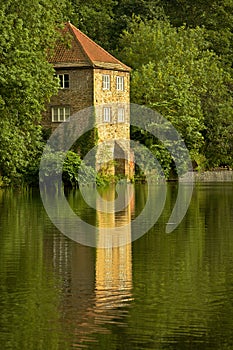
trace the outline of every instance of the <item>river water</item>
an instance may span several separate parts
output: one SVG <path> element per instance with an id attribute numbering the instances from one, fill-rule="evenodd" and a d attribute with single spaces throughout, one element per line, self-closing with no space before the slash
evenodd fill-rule
<path id="1" fill-rule="evenodd" d="M 71 240 L 62 234 L 51 222 L 47 215 L 38 190 L 22 191 L 0 190 L 0 349 L 31 350 L 101 349 L 105 350 L 140 349 L 204 349 L 233 349 L 233 182 L 224 183 L 204 183 L 196 184 L 188 211 L 178 228 L 169 234 L 164 231 L 176 199 L 178 184 L 172 183 L 167 184 L 167 195 L 164 209 L 157 223 L 144 235 L 130 244 L 107 249 L 84 246 Z M 135 185 L 133 197 L 127 210 L 106 216 L 88 207 L 82 199 L 79 190 L 67 192 L 68 200 L 75 213 L 91 224 L 106 227 L 113 224 L 122 225 L 138 216 L 147 201 L 147 185 Z M 115 191 L 112 187 L 102 191 L 101 195 L 110 198 Z"/>

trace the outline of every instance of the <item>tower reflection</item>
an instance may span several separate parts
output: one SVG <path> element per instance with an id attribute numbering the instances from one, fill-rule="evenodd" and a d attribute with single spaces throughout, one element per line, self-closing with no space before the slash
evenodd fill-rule
<path id="1" fill-rule="evenodd" d="M 98 201 L 97 204 L 97 219 L 99 231 L 98 244 L 96 250 L 96 263 L 95 286 L 95 311 L 98 313 L 103 313 L 107 310 L 116 308 L 123 305 L 128 299 L 129 301 L 131 297 L 132 279 L 132 256 L 131 243 L 121 245 L 122 241 L 122 234 L 124 235 L 126 243 L 131 241 L 131 214 L 134 196 L 133 195 L 131 201 L 127 204 L 127 194 L 125 191 L 125 203 L 121 211 L 115 211 L 113 207 L 111 212 L 106 212 L 109 206 L 108 202 L 113 203 L 115 196 L 115 190 L 111 188 L 101 194 L 105 202 L 106 207 L 99 210 Z M 112 229 L 116 227 L 121 228 L 121 237 L 120 235 L 110 233 L 107 238 L 105 233 L 101 233 L 102 228 L 106 233 L 106 228 Z M 108 244 L 102 241 L 108 239 Z M 108 246 L 105 248 L 100 248 L 104 246 Z"/>

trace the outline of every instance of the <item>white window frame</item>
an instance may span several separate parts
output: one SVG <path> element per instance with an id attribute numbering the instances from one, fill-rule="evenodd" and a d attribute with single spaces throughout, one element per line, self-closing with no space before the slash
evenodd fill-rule
<path id="1" fill-rule="evenodd" d="M 124 76 L 117 76 L 116 79 L 116 87 L 117 91 L 124 91 Z"/>
<path id="2" fill-rule="evenodd" d="M 63 74 L 57 74 L 58 79 L 59 77 L 60 84 L 60 88 L 63 89 L 69 89 L 70 85 L 70 78 L 69 74 L 65 73 Z"/>
<path id="3" fill-rule="evenodd" d="M 102 77 L 102 89 L 105 90 L 110 90 L 110 75 L 108 74 L 103 74 Z"/>
<path id="4" fill-rule="evenodd" d="M 111 122 L 111 107 L 104 107 L 103 110 L 103 122 Z"/>
<path id="5" fill-rule="evenodd" d="M 120 124 L 121 123 L 125 122 L 125 111 L 124 107 L 119 107 L 118 109 L 117 120 Z"/>
<path id="6" fill-rule="evenodd" d="M 52 108 L 51 106 L 52 122 L 65 122 L 70 116 L 70 107 L 68 106 L 53 106 Z M 55 111 L 56 113 L 56 118 L 55 115 Z"/>

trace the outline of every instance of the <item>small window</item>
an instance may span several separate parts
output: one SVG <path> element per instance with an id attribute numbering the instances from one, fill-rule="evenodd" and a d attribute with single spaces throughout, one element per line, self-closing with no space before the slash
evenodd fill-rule
<path id="1" fill-rule="evenodd" d="M 102 75 L 102 86 L 103 90 L 110 90 L 110 75 L 104 75 L 106 74 Z"/>
<path id="2" fill-rule="evenodd" d="M 122 76 L 117 76 L 116 79 L 116 87 L 118 91 L 124 91 L 124 77 Z"/>
<path id="3" fill-rule="evenodd" d="M 52 122 L 63 122 L 67 120 L 70 116 L 70 107 L 66 106 L 65 107 L 61 106 L 63 107 L 53 107 L 51 108 L 52 116 Z"/>
<path id="4" fill-rule="evenodd" d="M 106 122 L 110 122 L 111 120 L 111 108 L 109 107 L 104 107 L 103 110 L 103 121 Z"/>
<path id="5" fill-rule="evenodd" d="M 118 108 L 118 122 L 124 122 L 125 120 L 125 112 L 124 108 Z"/>
<path id="6" fill-rule="evenodd" d="M 60 82 L 60 88 L 69 88 L 69 74 L 60 74 L 58 75 Z"/>

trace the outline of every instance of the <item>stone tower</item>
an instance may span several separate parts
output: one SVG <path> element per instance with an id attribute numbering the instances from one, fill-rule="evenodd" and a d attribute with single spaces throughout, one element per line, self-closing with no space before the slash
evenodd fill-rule
<path id="1" fill-rule="evenodd" d="M 61 40 L 57 42 L 54 53 L 49 59 L 50 62 L 53 66 L 60 81 L 60 88 L 58 94 L 52 97 L 47 107 L 42 123 L 44 127 L 53 130 L 61 123 L 79 111 L 91 106 L 95 107 L 97 137 L 95 141 L 98 145 L 105 143 L 105 147 L 101 147 L 97 154 L 96 164 L 98 170 L 103 167 L 104 159 L 103 154 L 107 148 L 113 159 L 118 158 L 112 162 L 107 161 L 105 171 L 112 174 L 122 174 L 129 178 L 133 175 L 133 163 L 132 154 L 130 150 L 130 68 L 111 55 L 74 26 L 70 22 L 66 23 L 62 32 Z"/>

